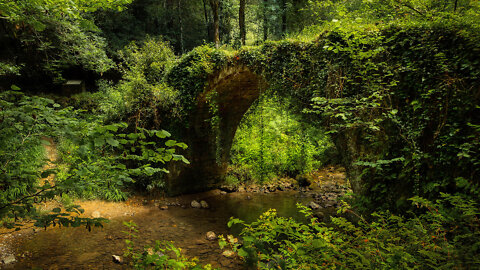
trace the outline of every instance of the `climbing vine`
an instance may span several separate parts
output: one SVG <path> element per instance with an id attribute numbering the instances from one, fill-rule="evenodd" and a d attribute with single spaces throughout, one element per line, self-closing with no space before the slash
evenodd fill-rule
<path id="1" fill-rule="evenodd" d="M 196 96 L 207 90 L 209 79 L 228 66 L 244 66 L 267 79 L 269 88 L 277 94 L 293 97 L 298 111 L 314 112 L 328 129 L 339 151 L 356 193 L 363 196 L 367 205 L 382 205 L 388 208 L 408 207 L 407 198 L 412 194 L 434 197 L 442 191 L 466 191 L 470 194 L 478 193 L 479 176 L 475 166 L 478 162 L 479 151 L 473 150 L 478 143 L 479 110 L 478 105 L 479 36 L 474 26 L 452 20 L 447 23 L 431 22 L 413 22 L 363 25 L 333 22 L 314 41 L 294 40 L 270 41 L 259 47 L 245 47 L 238 51 L 218 50 L 205 46 L 200 47 L 183 57 L 167 76 L 168 84 L 182 93 L 182 105 L 186 112 L 195 109 Z"/>

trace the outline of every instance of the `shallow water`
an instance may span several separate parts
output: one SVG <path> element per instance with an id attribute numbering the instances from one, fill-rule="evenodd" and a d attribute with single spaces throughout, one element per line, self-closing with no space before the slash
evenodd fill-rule
<path id="1" fill-rule="evenodd" d="M 232 193 L 223 195 L 218 190 L 205 193 L 189 195 L 155 202 L 152 198 L 137 200 L 137 203 L 111 203 L 108 208 L 98 204 L 87 205 L 87 213 L 94 211 L 95 207 L 106 217 L 110 217 L 110 222 L 105 224 L 104 228 L 93 228 L 90 233 L 84 227 L 76 228 L 52 228 L 32 234 L 22 241 L 16 251 L 18 262 L 7 269 L 128 269 L 112 262 L 112 255 L 123 255 L 126 246 L 124 240 L 128 238 L 122 231 L 128 230 L 122 222 L 132 220 L 138 225 L 139 233 L 135 241 L 138 247 L 154 244 L 155 240 L 161 240 L 174 241 L 175 245 L 181 248 L 188 257 L 198 257 L 202 264 L 210 263 L 212 266 L 224 269 L 243 269 L 238 261 L 223 257 L 216 241 L 206 241 L 205 236 L 206 232 L 213 231 L 218 234 L 232 233 L 226 225 L 230 217 L 237 217 L 248 222 L 256 220 L 260 214 L 271 208 L 275 208 L 280 216 L 289 216 L 299 219 L 303 218 L 296 208 L 296 202 L 307 203 L 312 199 L 305 194 L 293 191 L 278 192 L 266 194 L 260 193 Z M 192 199 L 205 200 L 211 205 L 210 209 L 194 209 L 189 206 Z M 157 207 L 169 203 L 175 202 L 184 206 L 169 206 L 169 210 L 161 210 Z"/>

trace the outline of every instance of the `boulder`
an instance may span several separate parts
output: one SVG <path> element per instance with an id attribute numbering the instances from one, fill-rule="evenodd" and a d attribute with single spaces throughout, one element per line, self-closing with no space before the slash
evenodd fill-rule
<path id="1" fill-rule="evenodd" d="M 164 205 L 165 206 L 161 206 L 160 209 L 161 210 L 168 210 L 168 206 Z"/>
<path id="2" fill-rule="evenodd" d="M 206 239 L 210 241 L 213 241 L 217 239 L 217 238 L 216 234 L 212 231 L 210 231 L 206 233 Z"/>
<path id="3" fill-rule="evenodd" d="M 7 255 L 2 259 L 2 263 L 5 265 L 11 264 L 16 262 L 16 259 L 14 255 L 13 254 L 9 254 Z"/>
<path id="4" fill-rule="evenodd" d="M 94 211 L 94 213 L 93 211 L 91 215 L 92 217 L 93 218 L 100 218 L 101 217 L 101 213 L 98 211 Z"/>
<path id="5" fill-rule="evenodd" d="M 221 186 L 220 189 L 220 190 L 225 191 L 228 193 L 236 192 L 238 189 L 238 187 L 231 185 L 223 185 L 225 186 Z"/>
<path id="6" fill-rule="evenodd" d="M 322 212 L 318 211 L 314 213 L 313 212 L 313 216 L 317 218 L 317 219 L 321 221 L 325 216 L 326 215 Z"/>
<path id="7" fill-rule="evenodd" d="M 112 259 L 114 263 L 121 264 L 123 264 L 123 258 L 120 256 L 116 255 L 112 255 Z"/>
<path id="8" fill-rule="evenodd" d="M 312 209 L 315 210 L 321 208 L 319 207 L 321 206 L 316 203 L 312 201 L 307 205 L 307 206 Z"/>
<path id="9" fill-rule="evenodd" d="M 191 205 L 192 208 L 201 208 L 202 206 L 198 201 L 194 200 L 193 200 L 190 205 Z"/>
<path id="10" fill-rule="evenodd" d="M 207 209 L 208 207 L 209 209 L 209 205 L 206 201 L 202 200 L 200 202 L 201 208 Z"/>

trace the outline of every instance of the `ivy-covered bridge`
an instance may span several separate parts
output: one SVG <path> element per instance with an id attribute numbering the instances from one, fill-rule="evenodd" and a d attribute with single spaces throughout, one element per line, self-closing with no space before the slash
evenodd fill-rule
<path id="1" fill-rule="evenodd" d="M 274 91 L 279 94 L 294 97 L 299 108 L 315 111 L 308 117 L 316 117 L 330 131 L 354 191 L 361 194 L 374 192 L 376 186 L 381 185 L 383 192 L 394 194 L 397 199 L 405 194 L 424 193 L 440 174 L 451 182 L 436 186 L 440 189 L 449 188 L 457 177 L 467 177 L 472 183 L 478 180 L 470 172 L 475 160 L 454 160 L 447 152 L 468 142 L 460 142 L 448 135 L 454 126 L 468 133 L 474 133 L 467 123 L 479 123 L 479 107 L 480 91 L 478 70 L 480 70 L 478 37 L 465 32 L 461 25 L 450 29 L 436 28 L 434 24 L 427 26 L 414 25 L 402 28 L 385 26 L 381 29 L 344 30 L 337 29 L 321 34 L 319 39 L 307 42 L 287 40 L 267 43 L 259 47 L 245 48 L 239 51 L 217 50 L 207 46 L 199 47 L 186 55 L 167 74 L 167 84 L 180 91 L 183 114 L 182 123 L 175 124 L 176 136 L 190 147 L 184 155 L 191 161 L 191 165 L 171 164 L 167 184 L 170 193 L 193 192 L 215 187 L 221 182 L 226 171 L 230 150 L 236 129 L 244 114 L 262 91 Z M 452 51 L 452 48 L 464 48 L 460 51 Z"/>

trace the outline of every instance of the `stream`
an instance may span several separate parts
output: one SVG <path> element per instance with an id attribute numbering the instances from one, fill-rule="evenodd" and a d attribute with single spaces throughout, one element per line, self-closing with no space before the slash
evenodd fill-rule
<path id="1" fill-rule="evenodd" d="M 197 257 L 202 265 L 209 263 L 215 268 L 228 269 L 243 269 L 239 259 L 223 257 L 217 241 L 208 241 L 205 236 L 209 230 L 218 234 L 238 233 L 238 228 L 232 232 L 226 225 L 231 216 L 250 222 L 256 220 L 259 215 L 271 208 L 275 208 L 280 216 L 292 217 L 298 220 L 306 219 L 297 211 L 296 202 L 308 204 L 325 193 L 320 187 L 306 192 L 302 192 L 291 190 L 268 193 L 252 192 L 239 192 L 227 193 L 216 190 L 202 193 L 162 199 L 143 197 L 134 197 L 125 202 L 86 201 L 80 203 L 85 211 L 86 216 L 101 216 L 111 220 L 101 228 L 92 228 L 91 233 L 85 227 L 73 228 L 60 228 L 36 229 L 17 237 L 14 247 L 16 262 L 5 266 L 5 269 L 130 269 L 125 265 L 114 264 L 112 255 L 122 255 L 126 249 L 125 240 L 129 238 L 123 231 L 128 230 L 123 221 L 134 221 L 138 226 L 138 236 L 134 241 L 136 247 L 153 246 L 156 240 L 165 241 L 173 241 L 176 247 L 180 247 L 188 257 Z M 192 200 L 205 200 L 209 205 L 209 209 L 200 209 L 189 207 Z M 331 183 L 343 180 L 345 176 L 331 177 Z M 334 206 L 322 209 L 327 215 L 335 210 Z M 168 209 L 162 211 L 161 207 L 167 205 Z"/>

